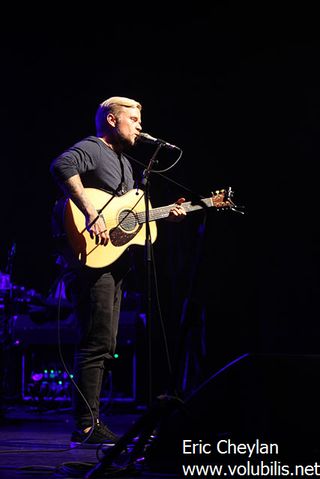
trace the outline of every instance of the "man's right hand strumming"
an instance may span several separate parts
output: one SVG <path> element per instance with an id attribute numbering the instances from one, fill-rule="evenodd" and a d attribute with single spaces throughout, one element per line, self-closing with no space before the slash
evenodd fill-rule
<path id="1" fill-rule="evenodd" d="M 96 240 L 96 244 L 100 244 L 106 246 L 109 240 L 109 234 L 105 224 L 104 217 L 96 212 L 93 214 L 86 216 L 86 227 L 90 234 L 91 238 Z"/>

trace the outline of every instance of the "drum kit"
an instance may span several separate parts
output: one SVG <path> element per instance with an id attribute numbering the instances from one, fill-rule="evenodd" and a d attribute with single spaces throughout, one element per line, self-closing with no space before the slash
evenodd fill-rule
<path id="1" fill-rule="evenodd" d="M 15 243 L 10 249 L 8 255 L 8 261 L 4 272 L 0 270 L 0 343 L 6 346 L 12 346 L 15 341 L 16 333 L 15 329 L 20 329 L 17 325 L 28 323 L 28 328 L 23 325 L 23 330 L 27 329 L 30 330 L 35 329 L 49 321 L 50 323 L 56 316 L 56 307 L 58 303 L 63 313 L 69 313 L 71 306 L 65 295 L 65 291 L 61 291 L 61 284 L 53 285 L 47 297 L 33 289 L 22 285 L 16 284 L 12 281 L 12 268 L 13 258 L 15 254 Z"/>
<path id="2" fill-rule="evenodd" d="M 0 338 L 1 342 L 7 345 L 10 343 L 11 326 L 12 320 L 15 316 L 22 314 L 27 314 L 34 309 L 42 314 L 45 308 L 44 299 L 40 293 L 33 289 L 29 289 L 21 285 L 14 284 L 12 280 L 12 273 L 14 260 L 16 253 L 16 244 L 14 241 L 8 251 L 7 263 L 4 272 L 0 270 Z"/>
<path id="3" fill-rule="evenodd" d="M 3 401 L 9 404 L 22 401 L 32 404 L 42 404 L 44 400 L 70 400 L 70 382 L 64 379 L 61 364 L 61 360 L 57 355 L 58 331 L 58 317 L 59 319 L 59 338 L 70 355 L 77 336 L 77 332 L 71 305 L 67 299 L 64 284 L 61 280 L 56 282 L 51 286 L 47 295 L 43 295 L 35 289 L 18 284 L 13 281 L 12 266 L 15 249 L 14 244 L 9 251 L 7 266 L 0 273 L 0 389 Z"/>
<path id="4" fill-rule="evenodd" d="M 24 286 L 12 283 L 10 275 L 6 273 L 2 273 L 0 270 L 0 299 L 3 304 L 8 303 L 13 303 L 16 312 L 24 311 L 23 312 L 27 311 L 35 305 L 40 305 L 44 300 L 43 296 L 34 289 L 28 289 Z"/>

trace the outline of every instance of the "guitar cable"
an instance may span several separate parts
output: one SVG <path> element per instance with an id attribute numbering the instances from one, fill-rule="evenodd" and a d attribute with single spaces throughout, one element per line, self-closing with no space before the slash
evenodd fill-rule
<path id="1" fill-rule="evenodd" d="M 58 352 L 60 360 L 63 366 L 66 373 L 72 384 L 80 395 L 87 407 L 91 417 L 92 426 L 88 436 L 87 436 L 83 442 L 74 448 L 70 448 L 72 449 L 78 448 L 83 444 L 87 442 L 93 433 L 94 428 L 95 424 L 94 416 L 91 408 L 89 404 L 73 377 L 72 373 L 70 372 L 65 360 L 62 349 L 61 330 L 61 305 L 63 288 L 65 273 L 63 273 L 58 280 L 58 291 L 57 314 L 57 338 Z"/>
<path id="2" fill-rule="evenodd" d="M 164 343 L 165 351 L 165 355 L 168 367 L 169 374 L 171 378 L 173 373 L 172 364 L 169 351 L 167 336 L 165 331 L 165 327 L 162 314 L 159 296 L 159 292 L 157 280 L 157 275 L 155 262 L 154 251 L 152 243 L 151 244 L 151 253 L 153 268 L 153 273 L 155 288 L 155 292 L 157 308 L 160 320 L 160 325 Z M 145 191 L 143 193 L 136 202 L 119 221 L 117 225 L 113 228 L 115 229 L 121 226 L 121 224 L 132 212 L 135 216 L 137 214 L 134 210 L 139 203 L 145 196 Z M 111 197 L 105 204 L 103 207 L 98 210 L 98 215 L 95 222 L 100 215 L 103 217 L 102 214 L 103 210 L 109 205 L 114 196 Z M 103 218 L 105 223 L 107 222 L 105 218 Z"/>

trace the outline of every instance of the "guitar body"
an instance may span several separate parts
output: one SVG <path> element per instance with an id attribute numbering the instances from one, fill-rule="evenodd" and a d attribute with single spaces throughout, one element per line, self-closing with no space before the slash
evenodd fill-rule
<path id="1" fill-rule="evenodd" d="M 100 245 L 96 245 L 95 239 L 90 238 L 90 233 L 86 230 L 85 217 L 72 200 L 68 199 L 65 205 L 64 214 L 64 225 L 68 240 L 75 256 L 81 263 L 89 267 L 98 268 L 108 266 L 118 259 L 130 245 L 145 245 L 146 225 L 145 221 L 141 221 L 145 216 L 145 200 L 143 191 L 134 189 L 121 196 L 113 196 L 105 191 L 93 188 L 86 188 L 86 193 L 93 204 L 103 217 L 110 236 L 110 240 L 106 246 Z M 156 221 L 150 221 L 150 235 L 152 243 L 156 240 L 157 234 Z M 149 201 L 149 207 L 151 210 L 151 205 Z"/>

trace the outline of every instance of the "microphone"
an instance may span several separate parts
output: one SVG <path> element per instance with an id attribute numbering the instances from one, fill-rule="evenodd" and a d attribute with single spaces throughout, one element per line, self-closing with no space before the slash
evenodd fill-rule
<path id="1" fill-rule="evenodd" d="M 170 149 L 176 149 L 181 150 L 178 146 L 174 145 L 171 144 L 161 139 L 153 137 L 147 133 L 141 132 L 137 138 L 137 140 L 142 142 L 156 144 L 160 144 Z"/>

